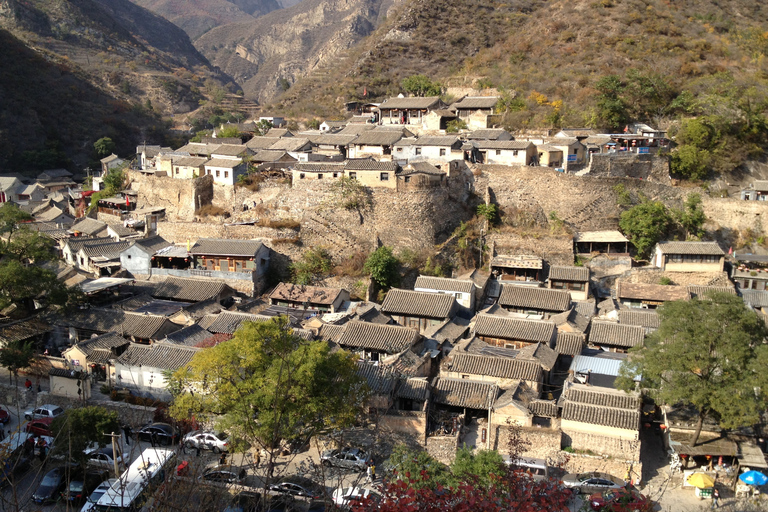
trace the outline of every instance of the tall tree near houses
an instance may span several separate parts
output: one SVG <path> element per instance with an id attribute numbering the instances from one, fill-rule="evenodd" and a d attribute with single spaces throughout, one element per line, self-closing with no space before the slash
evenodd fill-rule
<path id="1" fill-rule="evenodd" d="M 629 360 L 622 365 L 616 384 L 620 389 L 629 390 L 634 388 L 632 375 L 642 374 L 645 386 L 658 403 L 671 405 L 684 404 L 694 406 L 700 412 L 691 444 L 696 445 L 705 418 L 715 419 L 723 429 L 755 425 L 768 405 L 768 376 L 765 371 L 768 360 L 768 345 L 763 343 L 768 332 L 764 323 L 755 312 L 746 308 L 740 297 L 722 292 L 713 292 L 700 299 L 667 302 L 658 309 L 661 321 L 660 328 L 646 338 L 644 346 L 633 349 Z"/>

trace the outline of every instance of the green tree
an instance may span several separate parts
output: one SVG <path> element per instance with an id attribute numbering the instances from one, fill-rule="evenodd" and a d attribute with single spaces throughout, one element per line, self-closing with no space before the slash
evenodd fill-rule
<path id="1" fill-rule="evenodd" d="M 703 225 L 706 220 L 706 216 L 703 210 L 701 196 L 697 193 L 691 193 L 686 198 L 683 209 L 679 210 L 672 210 L 676 220 L 685 232 L 686 239 L 691 238 L 699 239 L 704 234 Z"/>
<path id="2" fill-rule="evenodd" d="M 413 488 L 417 489 L 427 487 L 448 486 L 452 479 L 448 466 L 440 462 L 423 449 L 412 449 L 402 443 L 395 446 L 389 458 L 383 463 L 383 472 L 392 473 L 397 480 L 410 481 Z"/>
<path id="3" fill-rule="evenodd" d="M 255 134 L 258 136 L 265 136 L 268 131 L 274 127 L 273 123 L 265 119 L 255 124 Z"/>
<path id="4" fill-rule="evenodd" d="M 616 75 L 605 76 L 598 80 L 595 87 L 600 93 L 597 98 L 597 104 L 599 121 L 606 127 L 615 131 L 624 127 L 629 120 L 628 107 L 622 96 L 624 85 L 621 79 Z"/>
<path id="5" fill-rule="evenodd" d="M 484 218 L 491 224 L 495 223 L 498 218 L 498 206 L 492 203 L 487 204 L 481 204 L 476 207 L 477 215 Z"/>
<path id="6" fill-rule="evenodd" d="M 6 344 L 0 351 L 0 366 L 5 367 L 14 378 L 18 386 L 18 371 L 29 367 L 34 357 L 34 350 L 31 342 L 25 342 L 21 340 L 14 340 Z"/>
<path id="7" fill-rule="evenodd" d="M 446 133 L 457 133 L 461 130 L 469 128 L 468 127 L 465 121 L 460 119 L 454 119 L 456 120 L 449 121 L 446 125 Z"/>
<path id="8" fill-rule="evenodd" d="M 349 210 L 358 210 L 365 207 L 369 204 L 369 198 L 366 187 L 354 178 L 342 176 L 332 184 L 331 191 L 334 205 Z"/>
<path id="9" fill-rule="evenodd" d="M 329 252 L 325 248 L 319 247 L 318 248 L 310 249 L 303 253 L 301 260 L 293 263 L 289 266 L 293 279 L 294 283 L 300 285 L 309 285 L 321 278 L 329 273 L 332 267 L 332 259 Z"/>
<path id="10" fill-rule="evenodd" d="M 658 201 L 646 201 L 639 204 L 623 212 L 620 217 L 619 226 L 635 247 L 640 257 L 647 257 L 653 246 L 665 236 L 673 224 L 673 219 L 662 202 Z"/>
<path id="11" fill-rule="evenodd" d="M 236 125 L 227 125 L 220 129 L 217 135 L 222 138 L 241 138 L 241 133 Z"/>
<path id="12" fill-rule="evenodd" d="M 399 270 L 400 262 L 394 255 L 391 247 L 382 246 L 369 255 L 364 265 L 364 270 L 381 289 L 386 290 L 399 284 L 400 279 Z"/>
<path id="13" fill-rule="evenodd" d="M 442 86 L 440 83 L 432 81 L 430 78 L 422 74 L 418 74 L 407 77 L 401 81 L 401 86 L 405 92 L 414 96 L 424 97 L 431 96 L 439 96 L 442 91 Z"/>
<path id="14" fill-rule="evenodd" d="M 768 345 L 763 344 L 768 332 L 765 324 L 756 313 L 746 308 L 741 298 L 727 293 L 720 292 L 687 301 L 675 301 L 666 303 L 658 308 L 661 322 L 659 329 L 647 337 L 644 346 L 633 349 L 629 361 L 622 364 L 616 386 L 627 391 L 633 387 L 632 375 L 643 375 L 643 386 L 650 389 L 653 396 L 660 404 L 693 406 L 698 411 L 698 420 L 691 445 L 696 445 L 704 419 L 708 417 L 717 420 L 722 428 L 730 429 L 757 424 L 768 404 L 768 379 L 764 366 L 768 360 Z"/>
<path id="15" fill-rule="evenodd" d="M 67 409 L 64 414 L 54 419 L 51 425 L 51 431 L 57 440 L 52 450 L 52 454 L 63 455 L 79 464 L 85 469 L 88 459 L 84 451 L 95 445 L 102 448 L 112 443 L 109 434 L 115 433 L 120 434 L 121 425 L 117 411 L 111 411 L 99 406 L 86 407 Z"/>
<path id="16" fill-rule="evenodd" d="M 493 483 L 494 477 L 500 477 L 506 474 L 506 467 L 502 456 L 496 450 L 479 450 L 475 453 L 465 446 L 457 451 L 456 457 L 450 466 L 455 485 L 463 481 L 467 481 L 476 476 L 478 484 L 484 487 L 489 487 Z"/>
<path id="17" fill-rule="evenodd" d="M 708 169 L 711 159 L 711 155 L 709 151 L 705 149 L 700 149 L 692 145 L 680 145 L 671 156 L 670 163 L 670 169 L 672 173 L 683 178 L 700 180 L 706 178 Z"/>
<path id="18" fill-rule="evenodd" d="M 331 351 L 326 341 L 308 341 L 294 334 L 285 317 L 278 317 L 266 322 L 245 322 L 235 333 L 233 338 L 214 347 L 197 353 L 187 366 L 174 372 L 171 389 L 182 390 L 175 397 L 169 411 L 178 420 L 194 418 L 214 422 L 217 428 L 230 433 L 233 450 L 242 450 L 250 446 L 268 451 L 268 469 L 273 467 L 279 443 L 284 440 L 307 440 L 322 431 L 351 426 L 367 399 L 367 386 L 358 375 L 356 357 L 345 350 Z M 269 469 L 263 485 L 267 486 L 272 475 Z"/>
<path id="19" fill-rule="evenodd" d="M 99 157 L 104 157 L 108 156 L 113 153 L 115 148 L 115 144 L 111 138 L 107 137 L 103 137 L 94 142 L 94 148 Z"/>

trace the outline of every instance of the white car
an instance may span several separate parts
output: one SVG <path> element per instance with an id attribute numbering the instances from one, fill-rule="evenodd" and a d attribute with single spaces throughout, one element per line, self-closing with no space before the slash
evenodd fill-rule
<path id="1" fill-rule="evenodd" d="M 119 480 L 112 478 L 114 479 L 109 479 L 101 483 L 91 494 L 82 508 L 80 512 L 88 512 L 94 509 L 96 504 L 103 495 L 112 485 Z"/>
<path id="2" fill-rule="evenodd" d="M 38 419 L 43 418 L 50 418 L 52 419 L 64 414 L 64 410 L 60 407 L 55 405 L 50 404 L 46 404 L 40 406 L 35 409 L 29 409 L 24 412 L 24 417 L 28 420 Z"/>
<path id="3" fill-rule="evenodd" d="M 192 448 L 209 449 L 216 453 L 228 451 L 227 433 L 217 433 L 209 431 L 201 431 L 199 430 L 188 433 L 184 438 L 184 443 L 187 448 Z"/>
<path id="4" fill-rule="evenodd" d="M 370 489 L 358 487 L 347 487 L 345 488 L 339 488 L 334 491 L 332 497 L 334 503 L 340 507 L 350 507 L 354 505 L 361 504 L 364 500 L 369 499 L 377 501 L 382 497 L 375 491 Z"/>
<path id="5" fill-rule="evenodd" d="M 111 470 L 114 468 L 114 455 L 112 445 L 108 445 L 103 448 L 99 448 L 97 447 L 85 450 L 85 452 L 88 457 L 88 464 L 94 466 Z M 128 460 L 128 455 L 118 449 L 117 452 L 117 459 L 118 467 L 126 467 Z"/>

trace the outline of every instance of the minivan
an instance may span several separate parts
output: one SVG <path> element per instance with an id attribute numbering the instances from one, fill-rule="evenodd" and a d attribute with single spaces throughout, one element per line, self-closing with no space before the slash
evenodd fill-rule
<path id="1" fill-rule="evenodd" d="M 545 459 L 531 458 L 526 457 L 518 459 L 516 465 L 518 468 L 532 475 L 533 479 L 537 481 L 543 480 L 549 478 L 549 468 Z M 504 460 L 507 465 L 511 465 L 511 458 L 507 455 L 503 455 Z"/>

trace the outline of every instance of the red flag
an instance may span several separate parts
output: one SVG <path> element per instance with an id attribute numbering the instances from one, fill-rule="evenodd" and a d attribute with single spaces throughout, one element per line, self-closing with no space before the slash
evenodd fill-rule
<path id="1" fill-rule="evenodd" d="M 367 86 L 364 87 L 364 92 L 363 96 L 366 97 L 367 97 Z"/>
<path id="2" fill-rule="evenodd" d="M 130 207 L 130 203 L 129 198 L 130 197 L 126 196 L 126 206 L 129 207 Z"/>
<path id="3" fill-rule="evenodd" d="M 730 246 L 728 254 L 731 255 L 733 254 L 733 248 L 731 247 Z"/>
<path id="4" fill-rule="evenodd" d="M 629 129 L 628 131 L 628 125 L 626 125 L 624 129 L 624 133 L 628 133 Z"/>

